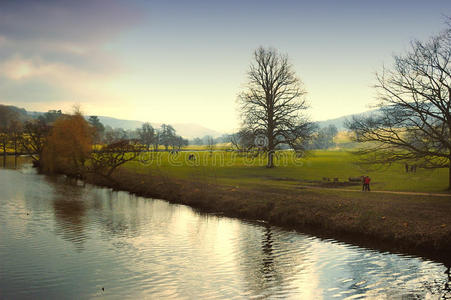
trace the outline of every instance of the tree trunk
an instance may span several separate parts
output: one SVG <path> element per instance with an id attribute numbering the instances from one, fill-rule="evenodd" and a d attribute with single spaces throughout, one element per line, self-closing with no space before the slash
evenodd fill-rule
<path id="1" fill-rule="evenodd" d="M 269 152 L 268 150 L 268 155 L 267 166 L 265 167 L 269 168 L 273 168 L 274 166 L 273 160 L 274 154 L 274 150 L 270 150 Z"/>
<path id="2" fill-rule="evenodd" d="M 448 191 L 451 191 L 451 159 L 450 157 L 450 161 L 448 169 L 449 169 L 449 182 Z"/>

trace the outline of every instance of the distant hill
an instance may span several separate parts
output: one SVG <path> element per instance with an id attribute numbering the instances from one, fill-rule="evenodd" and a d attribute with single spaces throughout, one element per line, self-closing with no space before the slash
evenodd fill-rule
<path id="1" fill-rule="evenodd" d="M 173 126 L 177 133 L 185 138 L 191 139 L 197 137 L 203 137 L 209 135 L 216 137 L 222 135 L 222 133 L 194 123 L 173 123 L 169 125 Z M 109 117 L 102 116 L 98 116 L 99 120 L 105 125 L 111 126 L 113 128 L 122 128 L 126 130 L 133 130 L 137 128 L 141 127 L 144 122 L 135 120 L 126 120 Z M 155 123 L 151 122 L 151 125 L 155 128 L 159 128 L 163 123 Z"/>
<path id="2" fill-rule="evenodd" d="M 218 137 L 222 135 L 223 133 L 211 129 L 195 123 L 173 123 L 172 125 L 178 134 L 185 138 L 192 139 L 198 137 L 202 138 L 207 135 Z M 127 120 L 104 116 L 98 116 L 99 120 L 106 126 L 110 126 L 113 128 L 121 128 L 127 130 L 133 130 L 141 127 L 144 122 L 136 120 Z M 370 110 L 362 113 L 348 115 L 332 119 L 315 122 L 322 128 L 331 125 L 335 125 L 339 131 L 346 130 L 345 124 L 346 120 L 351 120 L 353 116 L 366 116 L 377 113 L 377 109 L 374 110 Z M 8 105 L 9 108 L 18 112 L 22 119 L 24 119 L 28 116 L 34 118 L 36 118 L 44 114 L 43 112 L 27 111 L 24 109 Z M 162 123 L 150 123 L 155 128 L 159 128 Z"/>
<path id="3" fill-rule="evenodd" d="M 111 117 L 102 116 L 98 116 L 100 122 L 106 126 L 109 126 L 113 128 L 121 128 L 125 130 L 133 130 L 137 128 L 141 127 L 144 122 L 135 120 L 129 120 L 119 119 Z"/>
<path id="4" fill-rule="evenodd" d="M 198 137 L 202 138 L 207 135 L 210 135 L 214 137 L 222 136 L 222 133 L 194 123 L 173 123 L 172 125 L 178 134 L 185 138 L 192 139 Z M 144 122 L 136 120 L 127 120 L 104 116 L 98 116 L 100 122 L 106 126 L 109 126 L 113 128 L 121 128 L 125 130 L 134 130 L 141 127 Z M 30 117 L 36 118 L 44 114 L 44 112 L 36 112 L 27 112 Z M 155 128 L 159 128 L 163 123 L 155 123 L 151 122 L 151 125 Z M 87 115 L 86 118 L 90 118 Z"/>
<path id="5" fill-rule="evenodd" d="M 352 120 L 352 117 L 357 116 L 368 116 L 372 114 L 376 114 L 379 110 L 378 109 L 374 109 L 361 113 L 357 114 L 353 114 L 331 119 L 316 122 L 321 128 L 326 127 L 330 125 L 334 125 L 339 131 L 346 130 L 345 123 L 348 120 Z"/>
<path id="6" fill-rule="evenodd" d="M 0 106 L 5 108 L 11 112 L 13 112 L 20 121 L 25 121 L 30 118 L 27 113 L 25 109 L 16 107 L 17 106 L 5 105 L 0 104 Z"/>

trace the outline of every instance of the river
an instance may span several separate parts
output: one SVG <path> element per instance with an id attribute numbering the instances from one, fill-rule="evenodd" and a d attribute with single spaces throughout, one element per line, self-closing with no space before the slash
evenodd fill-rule
<path id="1" fill-rule="evenodd" d="M 440 263 L 416 257 L 375 251 L 331 240 L 326 240 L 260 223 L 246 221 L 209 214 L 201 214 L 186 206 L 170 204 L 161 200 L 138 197 L 125 192 L 116 192 L 106 188 L 100 188 L 60 176 L 50 177 L 36 174 L 29 164 L 14 164 L 9 157 L 5 166 L 0 169 L 0 299 L 28 298 L 41 299 L 129 298 L 134 299 L 231 299 L 235 298 L 352 299 L 364 298 L 413 299 L 451 297 L 449 268 Z"/>

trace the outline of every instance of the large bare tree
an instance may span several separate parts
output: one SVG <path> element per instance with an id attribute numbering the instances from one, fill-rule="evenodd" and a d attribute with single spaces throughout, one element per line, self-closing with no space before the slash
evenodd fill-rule
<path id="1" fill-rule="evenodd" d="M 413 41 L 409 51 L 403 56 L 394 56 L 394 66 L 377 75 L 377 88 L 380 100 L 378 112 L 368 117 L 356 117 L 347 126 L 356 133 L 356 140 L 360 142 L 370 142 L 366 148 L 362 148 L 360 152 L 368 157 L 369 162 L 376 163 L 390 163 L 398 161 L 412 162 L 423 168 L 449 168 L 449 189 L 451 189 L 451 116 L 450 112 L 451 98 L 451 25 L 448 29 L 424 42 L 418 41 Z"/>
<path id="2" fill-rule="evenodd" d="M 305 150 L 306 141 L 311 134 L 312 124 L 308 121 L 303 113 L 308 107 L 304 97 L 306 93 L 301 82 L 296 75 L 286 55 L 279 54 L 277 50 L 271 48 L 267 49 L 260 47 L 254 52 L 254 60 L 249 69 L 247 87 L 239 96 L 244 130 L 252 132 L 256 139 L 256 143 L 259 148 L 267 152 L 267 168 L 274 167 L 273 157 L 278 145 L 287 144 L 297 152 L 301 152 Z"/>

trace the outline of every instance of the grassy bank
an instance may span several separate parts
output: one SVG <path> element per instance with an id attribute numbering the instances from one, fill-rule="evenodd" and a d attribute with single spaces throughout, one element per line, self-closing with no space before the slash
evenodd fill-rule
<path id="1" fill-rule="evenodd" d="M 268 170 L 258 166 L 236 167 L 230 166 L 230 170 L 222 171 L 218 167 L 180 166 L 147 166 L 133 162 L 118 171 L 114 176 L 114 182 L 95 177 L 87 178 L 89 182 L 128 191 L 143 196 L 165 199 L 171 202 L 185 204 L 206 212 L 220 213 L 227 216 L 266 221 L 271 224 L 302 231 L 325 237 L 330 237 L 379 249 L 419 254 L 430 257 L 438 257 L 450 263 L 451 243 L 451 197 L 443 197 L 385 194 L 367 193 L 322 189 L 308 189 L 297 181 L 289 181 L 268 179 L 262 180 L 272 172 L 287 176 L 283 168 Z"/>
<path id="2" fill-rule="evenodd" d="M 332 181 L 337 177 L 340 183 L 336 187 L 358 190 L 362 188 L 357 184 L 353 186 L 346 183 L 349 177 L 357 177 L 363 175 L 369 175 L 372 179 L 372 188 L 376 190 L 417 192 L 445 192 L 448 186 L 448 169 L 429 170 L 419 169 L 414 173 L 410 172 L 406 173 L 403 164 L 393 164 L 392 166 L 374 170 L 364 168 L 356 163 L 356 157 L 348 152 L 344 151 L 313 151 L 309 157 L 298 159 L 290 152 L 279 151 L 275 160 L 277 168 L 273 169 L 264 168 L 266 161 L 265 156 L 254 157 L 240 156 L 236 152 L 216 151 L 212 153 L 206 152 L 186 151 L 173 155 L 167 152 L 145 153 L 137 161 L 128 164 L 125 168 L 138 173 L 146 173 L 150 170 L 155 171 L 163 171 L 169 176 L 180 179 L 201 178 L 214 181 L 219 184 L 246 186 L 259 186 L 263 184 L 275 187 L 282 187 L 303 185 L 324 186 L 331 186 L 330 182 L 324 182 L 323 178 L 328 178 Z M 195 156 L 195 160 L 188 159 L 191 154 Z"/>

